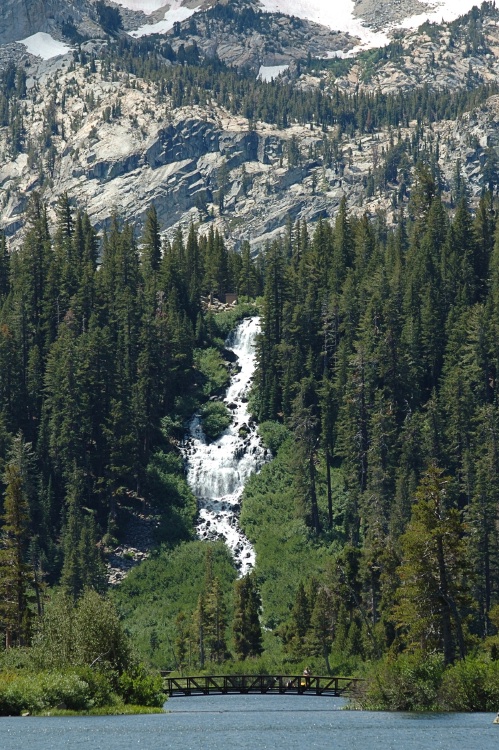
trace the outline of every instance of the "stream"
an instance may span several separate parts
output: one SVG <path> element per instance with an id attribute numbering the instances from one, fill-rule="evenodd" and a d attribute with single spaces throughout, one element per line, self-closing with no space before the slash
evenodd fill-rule
<path id="1" fill-rule="evenodd" d="M 255 339 L 260 330 L 260 321 L 258 317 L 244 319 L 229 336 L 225 343 L 226 347 L 237 355 L 239 371 L 232 378 L 223 400 L 232 412 L 233 417 L 232 424 L 217 440 L 208 443 L 202 429 L 200 415 L 195 413 L 189 424 L 188 435 L 184 447 L 188 482 L 198 501 L 199 520 L 197 526 L 198 537 L 205 540 L 223 539 L 231 551 L 240 574 L 244 575 L 254 566 L 255 558 L 254 549 L 239 527 L 238 520 L 241 496 L 246 482 L 250 475 L 259 471 L 271 454 L 262 446 L 257 431 L 257 427 L 248 410 L 247 399 L 255 367 Z"/>

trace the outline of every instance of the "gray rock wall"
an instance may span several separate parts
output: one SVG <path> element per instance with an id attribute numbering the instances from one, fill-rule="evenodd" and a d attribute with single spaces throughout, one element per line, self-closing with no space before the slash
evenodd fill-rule
<path id="1" fill-rule="evenodd" d="M 88 23 L 90 19 L 95 19 L 95 11 L 91 0 L 0 0 L 0 44 L 5 44 L 23 39 L 38 32 L 56 33 L 57 37 L 62 22 L 72 19 L 78 27 L 82 22 Z M 92 32 L 99 29 L 91 20 Z M 143 14 L 133 14 L 138 17 Z"/>

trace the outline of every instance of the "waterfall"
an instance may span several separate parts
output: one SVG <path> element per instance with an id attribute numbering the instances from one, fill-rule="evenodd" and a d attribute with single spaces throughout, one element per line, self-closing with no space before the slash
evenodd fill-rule
<path id="1" fill-rule="evenodd" d="M 266 461 L 268 452 L 262 446 L 256 430 L 256 425 L 248 412 L 247 398 L 255 366 L 254 340 L 260 329 L 259 317 L 244 319 L 226 340 L 226 348 L 233 351 L 238 359 L 239 372 L 232 377 L 224 399 L 233 416 L 232 425 L 215 441 L 208 444 L 203 432 L 199 415 L 193 415 L 189 425 L 189 434 L 184 447 L 188 482 L 198 501 L 199 518 L 197 528 L 199 539 L 223 539 L 232 552 L 236 564 L 242 576 L 254 565 L 255 557 L 252 545 L 239 528 L 238 519 L 240 508 L 240 500 L 246 481 L 250 475 L 258 471 Z"/>

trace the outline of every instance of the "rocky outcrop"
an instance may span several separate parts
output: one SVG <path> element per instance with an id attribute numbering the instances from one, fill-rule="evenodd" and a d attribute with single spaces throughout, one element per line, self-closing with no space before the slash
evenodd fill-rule
<path id="1" fill-rule="evenodd" d="M 396 33 L 397 44 L 378 57 L 377 62 L 370 59 L 361 59 L 352 62 L 352 66 L 346 75 L 337 76 L 325 73 L 316 80 L 316 85 L 340 89 L 353 93 L 359 88 L 373 92 L 397 93 L 425 86 L 434 90 L 472 88 L 481 83 L 495 83 L 499 75 L 499 11 L 491 7 L 479 20 L 470 19 L 452 24 L 431 24 L 406 34 Z M 378 6 L 378 1 L 372 5 Z"/>
<path id="2" fill-rule="evenodd" d="M 66 21 L 70 18 L 77 20 L 81 18 L 84 12 L 91 13 L 91 8 L 87 0 L 71 0 L 71 2 L 61 2 L 61 0 L 3 0 L 0 4 L 0 45 L 22 39 L 38 32 L 52 32 L 60 26 L 61 22 Z"/>
<path id="3" fill-rule="evenodd" d="M 375 29 L 384 29 L 391 24 L 403 21 L 405 18 L 419 14 L 428 11 L 428 5 L 417 0 L 354 0 L 355 4 L 354 15 L 361 19 Z"/>
<path id="4" fill-rule="evenodd" d="M 60 39 L 64 38 L 64 24 L 68 22 L 72 23 L 77 31 L 84 37 L 105 36 L 98 22 L 98 16 L 95 9 L 95 0 L 1 0 L 0 5 L 0 46 L 21 40 L 38 32 L 47 32 Z M 146 21 L 146 15 L 139 11 L 133 11 L 116 4 L 119 9 L 124 29 L 136 28 Z M 108 4 L 114 5 L 113 0 L 108 0 Z"/>
<path id="5" fill-rule="evenodd" d="M 314 22 L 278 13 L 264 13 L 256 0 L 233 0 L 229 3 L 220 0 L 211 4 L 225 8 L 222 14 L 217 7 L 207 7 L 206 13 L 199 13 L 181 25 L 181 32 L 178 37 L 172 32 L 167 36 L 175 51 L 182 45 L 195 43 L 203 54 L 209 57 L 216 56 L 229 65 L 241 68 L 252 68 L 256 70 L 261 66 L 287 65 L 305 60 L 309 54 L 314 58 L 327 57 L 328 53 L 351 50 L 360 40 L 346 33 L 331 29 Z"/>

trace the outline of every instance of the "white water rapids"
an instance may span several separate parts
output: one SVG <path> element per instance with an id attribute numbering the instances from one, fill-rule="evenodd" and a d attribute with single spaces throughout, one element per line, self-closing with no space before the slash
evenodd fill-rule
<path id="1" fill-rule="evenodd" d="M 247 398 L 255 367 L 255 339 L 260 329 L 259 317 L 244 319 L 226 340 L 226 347 L 237 355 L 240 371 L 232 377 L 224 399 L 233 416 L 232 425 L 215 441 L 208 444 L 203 432 L 199 415 L 194 415 L 189 425 L 189 434 L 184 447 L 188 482 L 198 501 L 199 519 L 196 532 L 201 539 L 223 539 L 231 550 L 241 576 L 254 566 L 255 556 L 252 545 L 239 528 L 238 519 L 240 508 L 240 500 L 246 480 L 264 465 L 268 453 L 262 446 L 256 430 L 256 425 L 248 412 Z"/>

